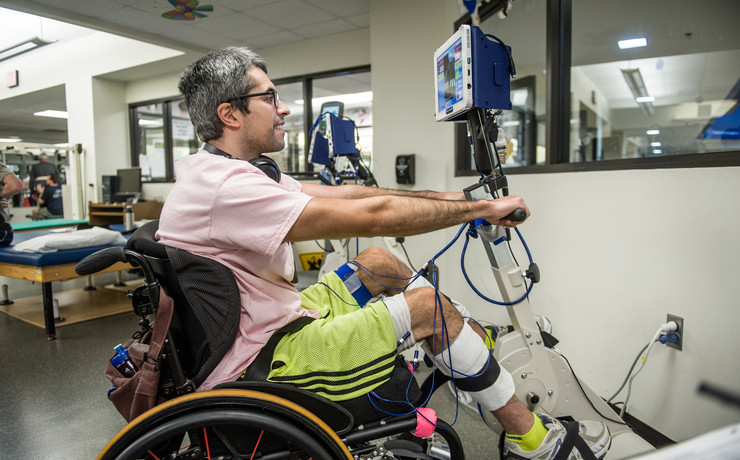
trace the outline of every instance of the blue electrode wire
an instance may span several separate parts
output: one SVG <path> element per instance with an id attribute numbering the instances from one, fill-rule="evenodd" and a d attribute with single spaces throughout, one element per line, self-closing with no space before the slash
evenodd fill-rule
<path id="1" fill-rule="evenodd" d="M 473 291 L 480 297 L 488 302 L 496 305 L 507 306 L 515 305 L 521 302 L 528 297 L 533 287 L 533 283 L 524 284 L 528 286 L 526 292 L 518 299 L 509 302 L 493 300 L 486 296 L 477 289 L 469 277 L 465 268 L 465 256 L 470 236 L 477 238 L 478 236 L 473 223 L 470 223 L 470 228 L 466 236 L 466 237 L 461 255 L 461 269 L 465 279 Z M 517 228 L 514 228 L 526 251 L 530 264 L 534 262 L 529 249 L 520 232 Z"/>

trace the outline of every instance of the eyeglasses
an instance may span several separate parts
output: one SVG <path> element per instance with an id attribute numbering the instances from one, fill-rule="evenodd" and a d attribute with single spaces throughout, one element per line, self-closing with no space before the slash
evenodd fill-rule
<path id="1" fill-rule="evenodd" d="M 270 96 L 276 109 L 278 107 L 279 99 L 278 94 L 276 90 L 270 90 L 265 92 L 255 93 L 239 96 L 228 100 L 227 102 L 230 102 L 241 99 L 245 99 L 253 97 L 266 96 Z"/>

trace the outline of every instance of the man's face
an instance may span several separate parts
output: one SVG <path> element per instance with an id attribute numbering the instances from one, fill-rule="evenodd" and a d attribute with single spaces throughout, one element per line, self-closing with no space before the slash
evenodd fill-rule
<path id="1" fill-rule="evenodd" d="M 241 131 L 242 150 L 249 153 L 250 158 L 258 156 L 259 154 L 279 151 L 283 149 L 285 145 L 284 117 L 290 114 L 290 110 L 282 101 L 278 102 L 276 107 L 272 95 L 266 95 L 248 98 L 248 105 L 249 113 L 240 114 L 243 120 L 243 127 Z M 252 68 L 247 73 L 257 84 L 248 94 L 261 93 L 275 89 L 272 83 L 264 72 L 258 68 Z"/>

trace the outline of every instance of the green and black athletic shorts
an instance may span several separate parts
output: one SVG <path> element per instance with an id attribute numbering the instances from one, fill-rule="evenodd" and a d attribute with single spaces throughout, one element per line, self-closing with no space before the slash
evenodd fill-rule
<path id="1" fill-rule="evenodd" d="M 397 337 L 389 311 L 382 300 L 365 304 L 369 298 L 367 290 L 359 281 L 353 269 L 345 265 L 336 271 L 323 276 L 320 281 L 300 293 L 303 308 L 320 311 L 321 318 L 313 321 L 296 332 L 287 334 L 279 341 L 273 354 L 268 381 L 286 383 L 308 390 L 335 401 L 343 401 L 361 396 L 373 390 L 389 379 L 397 352 Z"/>

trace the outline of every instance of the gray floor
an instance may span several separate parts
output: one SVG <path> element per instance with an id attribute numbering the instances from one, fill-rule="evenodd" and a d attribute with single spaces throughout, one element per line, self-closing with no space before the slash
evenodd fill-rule
<path id="1" fill-rule="evenodd" d="M 28 459 L 93 459 L 112 437 L 125 426 L 125 422 L 105 397 L 110 385 L 104 374 L 107 359 L 111 356 L 113 346 L 126 340 L 137 328 L 138 319 L 133 312 L 57 328 L 57 340 L 47 341 L 42 329 L 0 313 L 0 458 L 21 460 Z M 455 429 L 464 441 L 467 459 L 482 459 L 495 458 L 496 438 L 487 428 L 477 414 L 467 407 L 460 406 Z M 443 387 L 433 398 L 430 405 L 438 410 L 438 416 L 451 424 L 455 418 L 455 405 L 451 393 Z M 40 294 L 40 284 L 0 277 L 0 282 L 9 285 L 11 298 Z M 54 282 L 54 291 L 80 287 L 78 281 Z M 112 281 L 101 275 L 95 277 L 95 285 L 108 284 Z"/>

